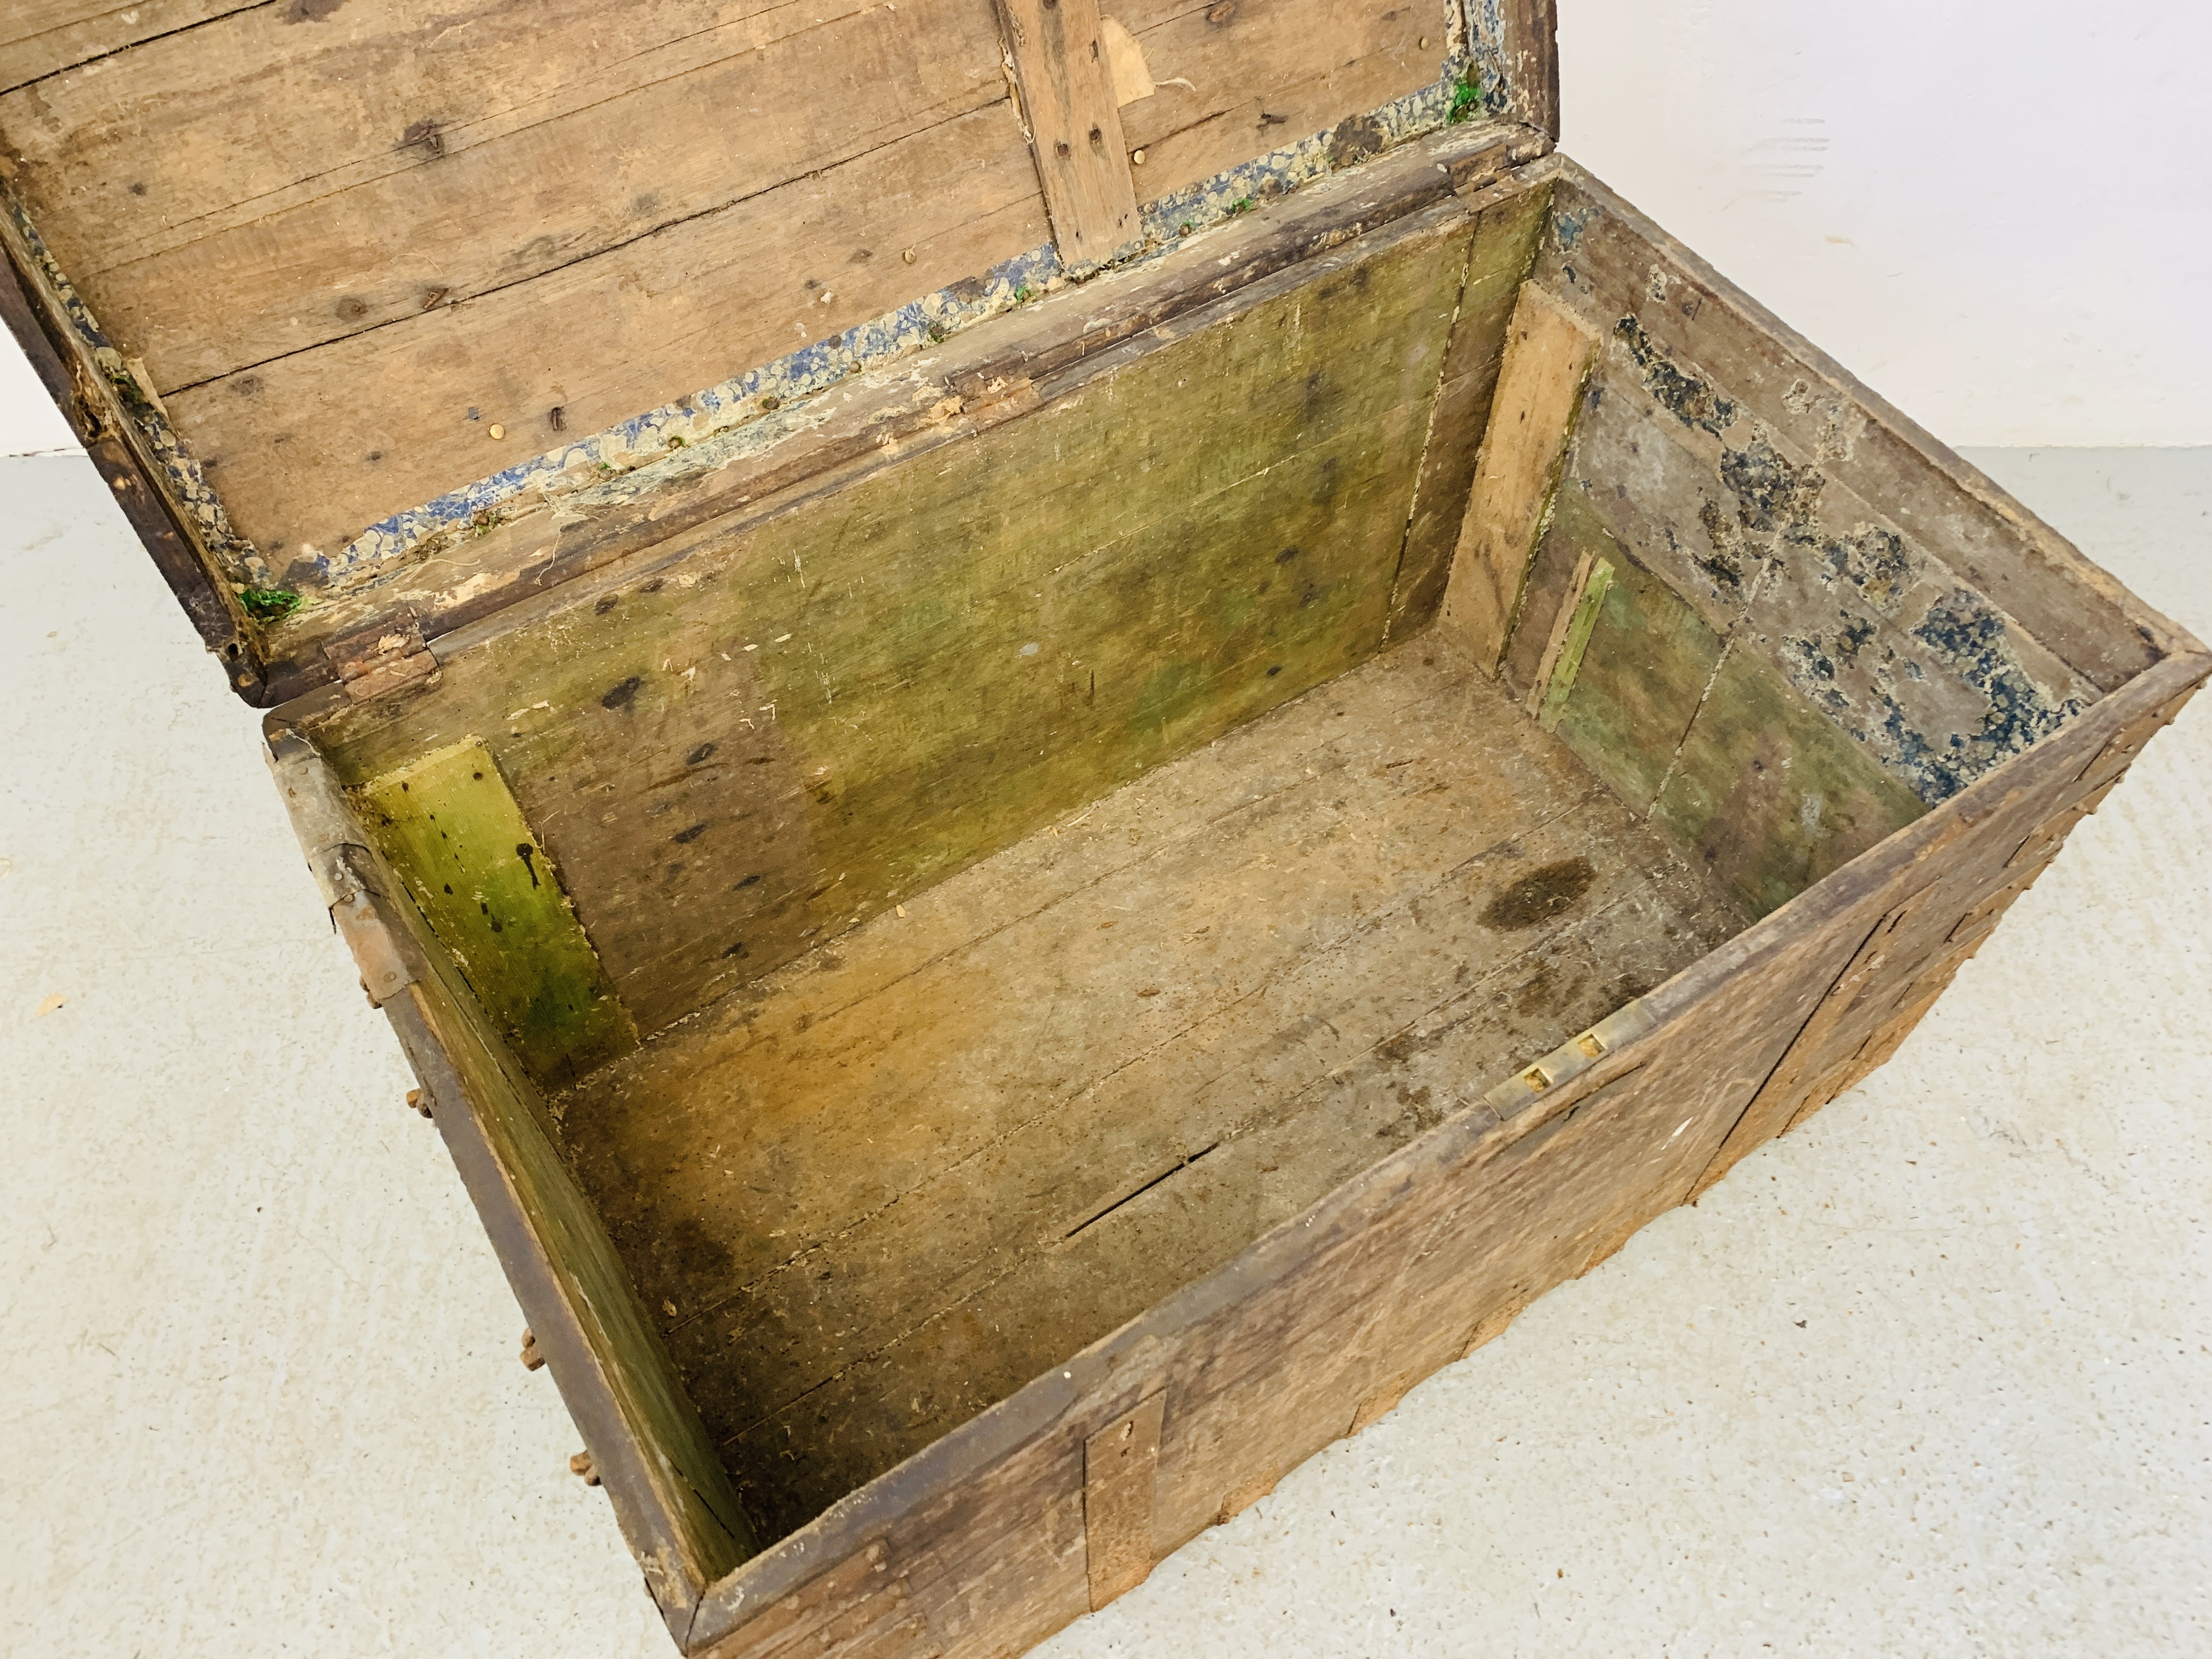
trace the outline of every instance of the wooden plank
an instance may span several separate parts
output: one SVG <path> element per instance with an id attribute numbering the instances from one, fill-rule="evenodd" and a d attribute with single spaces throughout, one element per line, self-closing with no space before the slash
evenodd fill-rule
<path id="1" fill-rule="evenodd" d="M 457 9 L 411 0 L 350 0 L 343 15 L 302 24 L 282 5 L 256 6 L 134 49 L 98 76 L 69 77 L 0 103 L 0 125 L 23 149 L 17 189 L 108 327 L 148 357 L 163 393 L 526 281 L 853 160 L 1006 98 L 988 0 L 919 0 L 890 10 L 850 0 L 806 9 L 653 1 L 624 10 L 622 52 L 599 48 L 603 15 L 578 1 L 471 0 Z M 847 247 L 811 249 L 825 288 L 848 278 Z M 743 144 L 700 143 L 736 111 L 744 111 Z"/>
<path id="2" fill-rule="evenodd" d="M 1141 230 L 1109 60 L 1103 40 L 1097 0 L 997 0 L 1022 97 L 1023 107 L 1062 263 L 1075 271 L 1085 270 L 1108 262 L 1141 240 Z"/>
<path id="3" fill-rule="evenodd" d="M 1085 1521 L 1087 1571 L 1092 1610 L 1100 1609 L 1148 1577 L 1157 1558 L 1153 1531 L 1155 1488 L 1165 1395 L 1155 1392 L 1123 1416 L 1086 1438 L 1085 1449 Z"/>
<path id="4" fill-rule="evenodd" d="M 1577 568 L 1577 592 L 1571 610 L 1563 610 L 1554 641 L 1547 649 L 1551 669 L 1532 696 L 1531 712 L 1545 730 L 1556 730 L 1575 688 L 1583 659 L 1613 584 L 1614 567 L 1607 561 L 1599 557 Z"/>
<path id="5" fill-rule="evenodd" d="M 482 736 L 561 869 L 623 1001 L 648 1031 L 1038 825 L 1360 659 L 1380 645 L 1408 500 L 1468 231 L 1464 215 L 1445 206 L 1246 289 L 1170 331 L 1094 361 L 1081 389 L 916 465 L 889 469 L 770 526 L 721 541 L 702 534 L 687 569 L 640 580 L 466 650 L 443 652 L 437 692 L 337 714 L 327 732 L 349 778 L 366 780 L 441 744 Z"/>
<path id="6" fill-rule="evenodd" d="M 1485 672 L 1497 672 L 1595 349 L 1596 335 L 1588 325 L 1534 284 L 1525 284 L 1516 303 L 1499 373 L 1499 380 L 1440 616 L 1440 623 L 1452 630 Z"/>
<path id="7" fill-rule="evenodd" d="M 6 93 L 112 53 L 137 42 L 190 27 L 239 9 L 246 0 L 14 0 L 0 17 L 0 93 Z"/>
<path id="8" fill-rule="evenodd" d="M 1928 810 L 1917 797 L 1881 769 L 1852 739 L 1795 696 L 1779 674 L 1751 649 L 1732 643 L 1722 659 L 1653 810 L 1653 819 L 1692 849 L 1759 915 L 1776 909 Z"/>
<path id="9" fill-rule="evenodd" d="M 1123 107 L 1122 119 L 1131 155 L 1144 157 L 1135 169 L 1137 198 L 1150 204 L 1316 134 L 1333 132 L 1332 159 L 1348 163 L 1383 147 L 1370 112 L 1438 80 L 1446 21 L 1442 9 L 1367 0 L 1224 0 L 1205 5 L 1188 5 L 1176 3 L 1115 8 L 1134 37 L 1156 91 Z"/>
<path id="10" fill-rule="evenodd" d="M 1513 311 L 1548 216 L 1549 194 L 1540 183 L 1532 190 L 1505 183 L 1474 189 L 1465 198 L 1476 217 L 1475 237 L 1431 424 L 1393 602 L 1394 635 L 1429 624 L 1440 607 L 1489 418 Z"/>
<path id="11" fill-rule="evenodd" d="M 439 749 L 366 783 L 357 793 L 364 822 L 404 881 L 441 946 L 448 951 L 515 1059 L 541 1087 L 563 1087 L 635 1046 L 637 1036 L 562 887 L 560 874 L 507 789 L 491 753 L 478 741 Z"/>
<path id="12" fill-rule="evenodd" d="M 1672 589 L 1643 568 L 1593 522 L 1578 489 L 1561 492 L 1551 531 L 1602 559 L 1612 574 L 1572 684 L 1559 702 L 1554 726 L 1571 748 L 1632 809 L 1645 811 L 1658 796 L 1723 655 L 1723 641 Z"/>
<path id="13" fill-rule="evenodd" d="M 523 282 L 167 396 L 177 423 L 217 477 L 237 522 L 278 568 L 307 562 L 300 580 L 319 579 L 312 555 L 333 553 L 371 523 L 559 446 L 561 431 L 596 431 L 809 344 L 1037 246 L 1048 232 L 1028 154 L 1008 100 L 1004 100 L 831 169 Z"/>
<path id="14" fill-rule="evenodd" d="M 1506 76 L 1510 111 L 1518 119 L 1558 140 L 1560 135 L 1559 64 L 1557 41 L 1557 0 L 1504 0 L 1499 8 L 1500 29 L 1498 61 Z"/>

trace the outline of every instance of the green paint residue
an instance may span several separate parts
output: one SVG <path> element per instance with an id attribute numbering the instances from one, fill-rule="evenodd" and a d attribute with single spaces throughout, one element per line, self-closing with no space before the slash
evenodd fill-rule
<path id="1" fill-rule="evenodd" d="M 295 591 L 281 588 L 249 586 L 238 589 L 240 602 L 250 616 L 258 620 L 267 622 L 278 620 L 297 610 L 302 603 L 301 596 Z"/>
<path id="2" fill-rule="evenodd" d="M 1594 562 L 1586 586 L 1576 608 L 1545 696 L 1539 720 L 1547 730 L 1556 729 L 1571 694 L 1578 670 L 1613 583 L 1614 570 L 1610 562 L 1600 558 Z"/>
<path id="3" fill-rule="evenodd" d="M 1484 106 L 1484 98 L 1479 74 L 1471 63 L 1463 70 L 1454 88 L 1447 119 L 1448 124 L 1462 124 L 1474 117 Z"/>
<path id="4" fill-rule="evenodd" d="M 362 821 L 412 893 L 435 937 L 452 956 L 479 1002 L 533 1079 L 544 1087 L 561 1087 L 636 1044 L 635 1033 L 539 844 L 484 745 L 473 740 L 438 750 L 375 780 L 359 791 Z"/>
<path id="5" fill-rule="evenodd" d="M 1765 915 L 1926 811 L 1923 803 L 1876 763 L 1870 752 L 1806 702 L 1770 664 L 1738 645 L 1725 654 L 1652 812 L 1653 821 L 1669 831 L 1745 901 L 1754 915 Z"/>
<path id="6" fill-rule="evenodd" d="M 1563 740 L 1621 799 L 1639 812 L 1651 806 L 1721 657 L 1722 640 L 1674 590 L 1617 547 L 1589 514 L 1582 489 L 1571 487 L 1561 489 L 1553 533 L 1569 532 L 1578 549 L 1606 548 L 1612 555 L 1613 579 L 1556 728 Z"/>

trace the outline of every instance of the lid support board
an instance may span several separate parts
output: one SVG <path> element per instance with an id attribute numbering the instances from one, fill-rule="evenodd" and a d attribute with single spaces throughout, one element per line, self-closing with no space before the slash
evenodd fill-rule
<path id="1" fill-rule="evenodd" d="M 1500 53 L 1509 94 L 1510 116 L 1546 133 L 1555 143 L 1560 137 L 1560 95 L 1559 57 L 1557 48 L 1557 0 L 1504 0 L 1500 9 Z M 1471 4 L 1481 4 L 1483 0 L 1468 0 Z"/>
<path id="2" fill-rule="evenodd" d="M 1001 22 L 1060 256 L 1070 270 L 1085 271 L 1107 263 L 1141 238 L 1141 224 L 1097 0 L 998 0 Z"/>

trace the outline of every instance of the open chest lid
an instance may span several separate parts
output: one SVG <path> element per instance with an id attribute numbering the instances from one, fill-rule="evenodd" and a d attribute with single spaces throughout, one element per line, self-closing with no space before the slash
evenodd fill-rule
<path id="1" fill-rule="evenodd" d="M 744 428 L 787 434 L 811 394 L 1112 267 L 1127 266 L 1273 198 L 1454 124 L 1493 126 L 1528 160 L 1556 137 L 1556 56 L 1552 0 L 666 0 L 609 11 L 569 0 L 160 0 L 121 11 L 100 0 L 31 0 L 0 21 L 0 240 L 8 258 L 0 307 L 240 694 L 268 705 L 341 678 L 372 687 L 458 620 L 566 579 L 559 559 L 468 605 L 421 606 L 398 578 L 437 565 L 447 597 L 521 524 L 574 526 L 611 501 L 625 514 Z"/>

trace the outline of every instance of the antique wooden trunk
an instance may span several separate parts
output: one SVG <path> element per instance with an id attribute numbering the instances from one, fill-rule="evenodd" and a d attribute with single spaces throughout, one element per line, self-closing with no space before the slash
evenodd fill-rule
<path id="1" fill-rule="evenodd" d="M 1881 1063 L 2212 661 L 1983 478 L 1560 155 L 1547 0 L 645 0 L 616 12 L 567 0 L 32 0 L 0 21 L 1 304 L 236 690 L 268 713 L 271 763 L 331 910 L 405 1048 L 627 1538 L 686 1653 L 1011 1654 L 1144 1578 L 1152 1565 Z"/>

